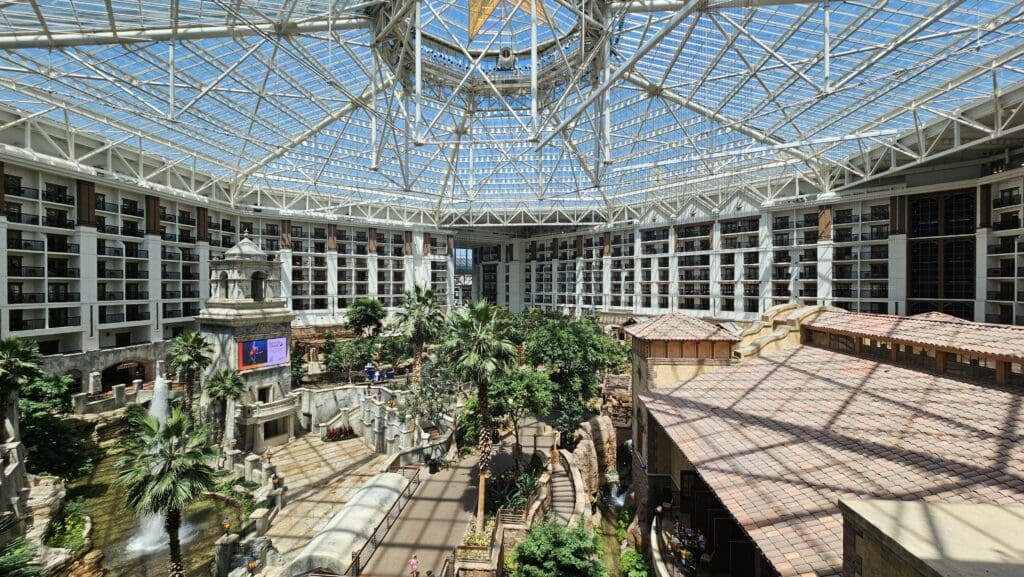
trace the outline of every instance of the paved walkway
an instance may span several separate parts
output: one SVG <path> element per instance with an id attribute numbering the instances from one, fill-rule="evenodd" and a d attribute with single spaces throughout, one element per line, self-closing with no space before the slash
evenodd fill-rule
<path id="1" fill-rule="evenodd" d="M 409 574 L 407 563 L 414 553 L 418 557 L 421 577 L 428 571 L 440 572 L 446 556 L 452 553 L 455 547 L 461 544 L 470 520 L 474 517 L 477 503 L 478 487 L 477 456 L 473 455 L 447 469 L 430 476 L 424 468 L 421 473 L 422 483 L 360 575 L 364 577 L 399 577 Z M 513 466 L 512 451 L 514 441 L 511 435 L 503 439 L 492 462 L 492 478 Z M 532 449 L 532 429 L 524 426 L 521 434 L 525 452 Z"/>
<path id="2" fill-rule="evenodd" d="M 285 496 L 286 504 L 273 521 L 267 533 L 277 550 L 288 559 L 301 550 L 326 523 L 365 483 L 369 478 L 378 473 L 387 456 L 376 454 L 359 439 L 325 443 L 315 434 L 308 434 L 274 450 L 273 460 L 279 474 L 284 477 L 287 490 Z"/>

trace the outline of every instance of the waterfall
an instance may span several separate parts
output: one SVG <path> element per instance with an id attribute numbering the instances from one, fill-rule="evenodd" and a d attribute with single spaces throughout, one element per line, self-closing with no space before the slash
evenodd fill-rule
<path id="1" fill-rule="evenodd" d="M 620 487 L 618 483 L 612 483 L 609 491 L 609 495 L 607 500 L 608 504 L 618 510 L 622 508 L 624 504 L 626 496 L 628 492 L 628 488 Z"/>
<path id="2" fill-rule="evenodd" d="M 169 540 L 164 528 L 164 518 L 160 515 L 147 515 L 142 518 L 139 531 L 128 543 L 126 551 L 130 553 L 144 554 L 165 548 Z M 156 418 L 162 428 L 165 425 L 169 414 L 169 386 L 164 377 L 164 361 L 157 361 L 156 376 L 152 398 L 149 405 L 148 414 Z M 195 534 L 194 528 L 183 525 L 180 531 L 181 542 L 184 542 Z"/>

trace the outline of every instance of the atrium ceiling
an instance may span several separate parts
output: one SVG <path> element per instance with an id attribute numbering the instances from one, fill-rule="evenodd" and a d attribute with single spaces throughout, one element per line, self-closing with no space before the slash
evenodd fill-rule
<path id="1" fill-rule="evenodd" d="M 1018 115 L 1024 78 L 1024 4 L 1014 0 L 795 1 L 749 0 L 34 0 L 0 3 L 0 98 L 22 115 L 43 118 L 118 145 L 137 146 L 168 164 L 192 167 L 232 190 L 259 190 L 295 198 L 330 198 L 331 207 L 385 204 L 433 214 L 436 222 L 453 222 L 451 215 L 536 215 L 518 224 L 542 224 L 547 215 L 605 214 L 687 198 L 715 205 L 739 190 L 765 201 L 784 190 L 832 193 L 972 147 L 996 143 L 1024 127 Z"/>

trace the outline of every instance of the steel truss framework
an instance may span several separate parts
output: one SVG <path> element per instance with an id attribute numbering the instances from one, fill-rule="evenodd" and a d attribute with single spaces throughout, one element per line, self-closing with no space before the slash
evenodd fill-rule
<path id="1" fill-rule="evenodd" d="M 162 2 L 146 0 L 31 1 L 0 5 L 0 94 L 9 107 L 0 113 L 1 155 L 135 187 L 236 207 L 256 206 L 280 213 L 428 226 L 597 225 L 661 216 L 680 219 L 695 206 L 716 212 L 740 198 L 763 205 L 811 195 L 850 194 L 874 182 L 928 162 L 1014 147 L 1024 126 L 1024 6 L 1012 0 L 914 0 L 879 2 L 747 0 L 509 0 L 471 41 L 468 36 L 467 0 L 209 0 Z"/>

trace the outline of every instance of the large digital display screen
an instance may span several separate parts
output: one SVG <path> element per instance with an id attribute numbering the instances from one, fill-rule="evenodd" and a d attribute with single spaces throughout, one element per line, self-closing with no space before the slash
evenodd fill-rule
<path id="1" fill-rule="evenodd" d="M 279 365 L 288 363 L 288 346 L 286 336 L 278 338 L 253 340 L 238 343 L 238 364 L 240 370 L 244 370 Z"/>

